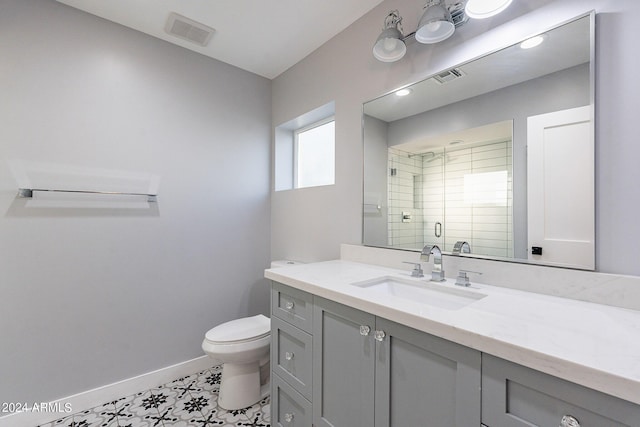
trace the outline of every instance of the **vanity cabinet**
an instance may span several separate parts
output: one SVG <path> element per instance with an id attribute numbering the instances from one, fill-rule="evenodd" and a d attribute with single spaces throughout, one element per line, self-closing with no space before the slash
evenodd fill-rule
<path id="1" fill-rule="evenodd" d="M 376 318 L 376 331 L 384 331 L 384 336 L 381 341 L 376 341 L 376 396 L 375 427 L 453 426 L 463 427 L 480 425 L 481 392 L 481 353 L 477 351 L 382 318 Z"/>
<path id="2" fill-rule="evenodd" d="M 640 406 L 554 377 L 484 353 L 482 360 L 482 423 L 488 427 L 525 427 L 538 426 L 581 427 L 640 427 Z"/>
<path id="3" fill-rule="evenodd" d="M 314 427 L 374 427 L 375 405 L 374 399 L 375 373 L 375 341 L 371 338 L 375 328 L 375 316 L 319 297 L 314 297 L 313 339 L 314 352 L 313 369 L 313 419 Z"/>
<path id="4" fill-rule="evenodd" d="M 311 294 L 273 282 L 271 296 L 271 346 L 270 350 L 271 376 L 271 422 L 273 426 L 282 427 L 310 427 L 312 423 L 312 359 L 313 355 L 311 330 L 312 326 L 313 298 Z"/>
<path id="5" fill-rule="evenodd" d="M 313 368 L 313 421 L 315 427 L 390 427 L 413 427 L 426 424 L 436 426 L 480 426 L 480 370 L 481 356 L 479 352 L 367 313 L 315 296 L 314 301 L 313 340 L 314 353 Z"/>
<path id="6" fill-rule="evenodd" d="M 272 342 L 271 347 L 272 385 L 272 425 L 282 427 L 413 427 L 422 425 L 455 427 L 640 427 L 640 406 L 469 348 L 348 306 L 273 282 L 272 293 Z"/>
<path id="7" fill-rule="evenodd" d="M 311 334 L 312 326 L 313 300 L 313 295 L 308 293 L 276 282 L 272 282 L 271 303 L 271 308 L 272 316 L 275 316 L 300 329 Z"/>
<path id="8" fill-rule="evenodd" d="M 271 422 L 274 427 L 312 427 L 312 412 L 311 403 L 301 395 L 291 386 L 276 375 L 271 376 L 272 385 L 271 412 Z"/>

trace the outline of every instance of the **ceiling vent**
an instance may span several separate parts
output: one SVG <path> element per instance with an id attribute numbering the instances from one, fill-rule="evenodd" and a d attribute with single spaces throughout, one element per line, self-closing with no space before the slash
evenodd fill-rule
<path id="1" fill-rule="evenodd" d="M 206 46 L 209 42 L 215 30 L 212 28 L 175 13 L 171 12 L 167 20 L 165 31 L 169 34 L 188 41 L 192 42 L 201 46 Z"/>
<path id="2" fill-rule="evenodd" d="M 461 69 L 457 68 L 451 69 L 438 74 L 433 77 L 439 84 L 445 84 L 462 77 L 466 75 Z"/>

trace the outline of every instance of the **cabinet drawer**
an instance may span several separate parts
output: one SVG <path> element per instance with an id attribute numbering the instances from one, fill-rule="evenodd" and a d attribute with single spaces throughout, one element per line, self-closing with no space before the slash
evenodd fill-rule
<path id="1" fill-rule="evenodd" d="M 292 386 L 306 398 L 311 401 L 312 391 L 312 336 L 305 332 L 275 317 L 272 320 L 272 331 L 271 362 L 272 370 Z"/>
<path id="2" fill-rule="evenodd" d="M 492 427 L 503 427 L 560 426 L 563 416 L 570 416 L 579 422 L 579 427 L 628 427 L 637 426 L 640 419 L 640 406 L 552 376 L 483 353 L 482 360 L 482 423 Z"/>
<path id="3" fill-rule="evenodd" d="M 312 425 L 311 416 L 311 403 L 284 381 L 276 375 L 271 376 L 272 386 L 271 413 L 271 422 L 273 427 L 309 427 Z"/>
<path id="4" fill-rule="evenodd" d="M 307 332 L 311 333 L 312 329 L 313 297 L 311 294 L 298 290 L 276 282 L 272 282 L 272 315 L 281 319 Z"/>

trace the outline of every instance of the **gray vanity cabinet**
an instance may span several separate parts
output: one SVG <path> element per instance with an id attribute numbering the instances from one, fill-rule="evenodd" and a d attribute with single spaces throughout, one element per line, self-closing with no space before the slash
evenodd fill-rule
<path id="1" fill-rule="evenodd" d="M 480 370 L 481 356 L 479 352 L 340 304 L 316 297 L 314 301 L 313 346 L 314 350 L 313 417 L 315 427 L 378 427 L 453 426 L 463 427 L 480 425 Z"/>
<path id="2" fill-rule="evenodd" d="M 480 425 L 481 388 L 481 356 L 480 352 L 384 319 L 376 318 L 376 332 L 385 332 L 383 337 L 377 336 L 376 363 L 376 384 L 375 427 L 452 426 L 463 427 Z"/>
<path id="3" fill-rule="evenodd" d="M 272 284 L 272 335 L 271 354 L 272 376 L 272 425 L 282 427 L 548 427 L 640 427 L 640 406 L 457 344 L 344 305 L 277 283 Z"/>
<path id="4" fill-rule="evenodd" d="M 534 426 L 587 427 L 640 427 L 640 406 L 560 379 L 484 353 L 482 359 L 482 423 L 488 427 L 530 427 Z"/>
<path id="5" fill-rule="evenodd" d="M 271 424 L 275 427 L 308 427 L 312 426 L 312 414 L 311 403 L 301 395 L 291 386 L 277 375 L 271 376 L 272 387 L 271 404 L 272 408 L 271 419 Z"/>
<path id="6" fill-rule="evenodd" d="M 319 297 L 314 297 L 313 338 L 313 427 L 374 427 L 375 343 L 371 338 L 375 326 L 375 316 Z"/>
<path id="7" fill-rule="evenodd" d="M 313 296 L 305 292 L 274 282 L 272 286 L 271 297 L 271 347 L 270 351 L 271 365 L 271 424 L 275 427 L 310 427 L 312 423 L 312 406 L 311 402 L 312 388 L 312 337 L 310 333 L 312 328 Z"/>

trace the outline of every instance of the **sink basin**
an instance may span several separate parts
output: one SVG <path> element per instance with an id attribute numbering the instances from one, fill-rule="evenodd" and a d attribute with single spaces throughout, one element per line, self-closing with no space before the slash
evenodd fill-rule
<path id="1" fill-rule="evenodd" d="M 451 285 L 439 285 L 423 280 L 411 280 L 388 276 L 385 276 L 351 284 L 370 291 L 386 298 L 397 298 L 431 306 L 443 309 L 456 310 L 464 307 L 485 297 L 486 295 L 480 294 L 462 289 L 458 289 L 446 287 Z"/>

